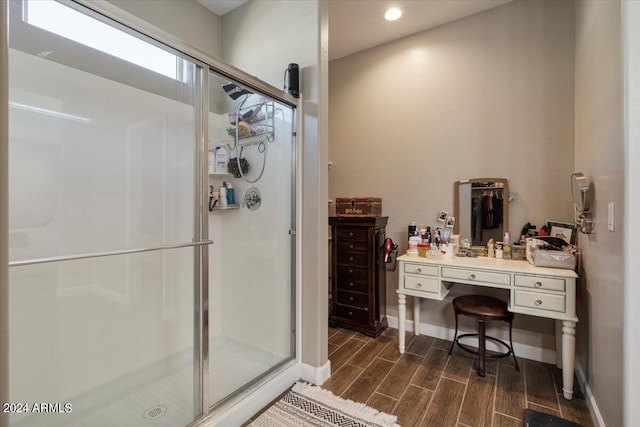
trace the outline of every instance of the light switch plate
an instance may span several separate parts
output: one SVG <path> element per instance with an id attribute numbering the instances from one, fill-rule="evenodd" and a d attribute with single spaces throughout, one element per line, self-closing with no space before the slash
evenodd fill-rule
<path id="1" fill-rule="evenodd" d="M 612 232 L 615 231 L 615 225 L 614 214 L 615 206 L 614 202 L 610 202 L 609 204 L 608 202 L 608 223 L 607 221 L 608 226 L 608 230 Z"/>

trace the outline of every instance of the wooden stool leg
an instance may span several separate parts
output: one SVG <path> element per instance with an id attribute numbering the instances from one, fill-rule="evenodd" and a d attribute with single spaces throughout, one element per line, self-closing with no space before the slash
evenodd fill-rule
<path id="1" fill-rule="evenodd" d="M 486 346 L 485 339 L 485 320 L 478 320 L 478 328 L 479 352 L 478 359 L 479 357 L 478 364 L 478 375 L 485 378 L 485 344 Z"/>

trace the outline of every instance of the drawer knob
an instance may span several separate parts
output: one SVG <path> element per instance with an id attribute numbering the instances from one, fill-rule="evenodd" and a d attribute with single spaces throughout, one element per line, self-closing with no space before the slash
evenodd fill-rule
<path id="1" fill-rule="evenodd" d="M 538 281 L 535 283 L 536 288 L 537 287 L 542 287 L 542 282 Z"/>
<path id="2" fill-rule="evenodd" d="M 353 273 L 353 269 L 349 269 L 349 273 Z"/>
<path id="3" fill-rule="evenodd" d="M 541 306 L 543 302 L 541 302 L 543 301 L 539 299 L 535 301 L 535 305 L 537 306 Z"/>
<path id="4" fill-rule="evenodd" d="M 421 283 L 417 283 L 416 286 L 417 288 L 421 288 L 422 286 L 422 284 Z"/>
<path id="5" fill-rule="evenodd" d="M 351 231 L 349 234 L 350 237 L 354 235 L 353 231 L 352 233 Z"/>
<path id="6" fill-rule="evenodd" d="M 477 279 L 476 278 L 476 275 L 474 274 L 472 274 L 468 277 L 473 280 Z"/>
<path id="7" fill-rule="evenodd" d="M 350 249 L 354 248 L 354 246 L 355 245 L 351 244 L 349 246 Z"/>
<path id="8" fill-rule="evenodd" d="M 354 286 L 354 283 L 353 282 L 349 282 L 349 286 L 352 287 Z"/>
<path id="9" fill-rule="evenodd" d="M 350 256 L 349 259 L 351 261 L 353 261 L 354 257 L 353 259 L 353 256 Z"/>
<path id="10" fill-rule="evenodd" d="M 349 316 L 352 316 L 353 314 L 352 310 L 351 312 L 350 310 L 348 313 Z"/>
<path id="11" fill-rule="evenodd" d="M 350 296 L 349 299 L 351 301 L 355 300 L 354 299 L 353 296 Z"/>
<path id="12" fill-rule="evenodd" d="M 422 272 L 421 268 L 417 268 L 416 271 L 417 273 L 421 273 Z"/>

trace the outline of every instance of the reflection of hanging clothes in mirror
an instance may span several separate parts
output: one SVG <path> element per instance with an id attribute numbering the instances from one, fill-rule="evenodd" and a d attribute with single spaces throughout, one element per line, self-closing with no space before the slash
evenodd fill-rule
<path id="1" fill-rule="evenodd" d="M 503 220 L 503 206 L 504 202 L 503 195 L 503 190 L 500 188 L 489 189 L 485 188 L 474 188 L 474 194 L 472 195 L 471 224 L 471 237 L 473 244 L 479 244 L 485 240 L 485 234 L 487 237 L 495 237 L 495 233 L 483 233 L 484 230 L 495 230 L 501 227 Z"/>

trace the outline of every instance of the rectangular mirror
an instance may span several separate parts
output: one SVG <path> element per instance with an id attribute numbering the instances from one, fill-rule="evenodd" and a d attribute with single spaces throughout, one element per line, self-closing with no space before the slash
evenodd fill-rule
<path id="1" fill-rule="evenodd" d="M 489 239 L 493 238 L 497 242 L 503 240 L 504 231 L 508 231 L 508 198 L 509 192 L 507 178 L 475 178 L 455 182 L 454 195 L 454 209 L 456 221 L 454 228 L 454 233 L 459 234 L 461 240 L 468 239 L 472 246 L 485 246 Z"/>

